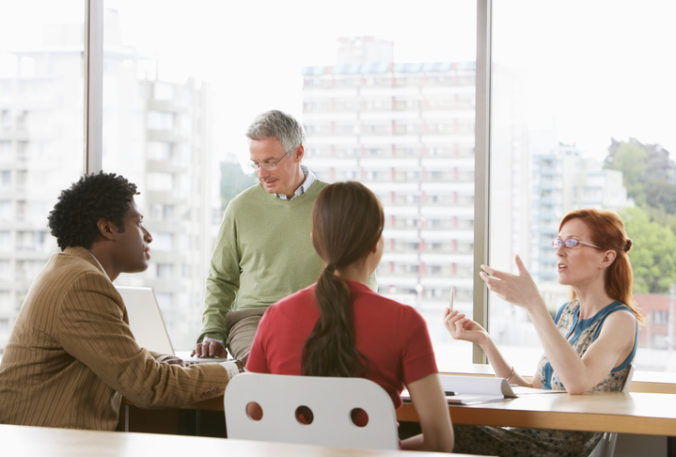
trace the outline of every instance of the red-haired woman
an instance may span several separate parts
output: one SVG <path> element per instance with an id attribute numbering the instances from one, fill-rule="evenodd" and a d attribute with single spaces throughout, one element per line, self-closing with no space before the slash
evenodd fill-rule
<path id="1" fill-rule="evenodd" d="M 513 275 L 482 264 L 480 275 L 489 289 L 505 300 L 525 309 L 534 325 L 545 352 L 531 383 L 524 380 L 502 356 L 485 329 L 461 313 L 446 310 L 445 323 L 453 338 L 474 342 L 483 349 L 497 375 L 508 379 L 512 384 L 547 389 L 562 389 L 574 395 L 590 391 L 621 391 L 637 348 L 638 323 L 643 320 L 632 298 L 632 271 L 627 253 L 633 244 L 626 235 L 622 221 L 615 212 L 584 209 L 568 213 L 561 221 L 558 236 L 552 243 L 557 255 L 557 268 L 559 283 L 571 286 L 572 298 L 560 308 L 553 321 L 529 273 L 517 255 L 516 262 L 519 274 Z M 599 440 L 601 434 L 492 427 L 456 427 L 457 452 L 497 453 L 502 456 L 522 455 L 587 455 Z"/>
<path id="2" fill-rule="evenodd" d="M 313 206 L 311 235 L 314 247 L 326 265 L 317 282 L 269 307 L 259 325 L 247 363 L 247 371 L 293 375 L 363 377 L 378 383 L 387 391 L 396 407 L 401 405 L 400 393 L 406 385 L 420 419 L 422 434 L 406 439 L 401 443 L 403 448 L 448 451 L 453 449 L 453 431 L 430 340 L 424 320 L 413 308 L 378 295 L 366 286 L 367 279 L 375 270 L 382 256 L 384 216 L 380 202 L 368 188 L 355 181 L 330 184 L 320 192 Z"/>

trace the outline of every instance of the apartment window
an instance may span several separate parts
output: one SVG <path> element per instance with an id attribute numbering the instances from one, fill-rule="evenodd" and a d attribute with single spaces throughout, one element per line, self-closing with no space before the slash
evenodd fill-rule
<path id="1" fill-rule="evenodd" d="M 172 264 L 157 263 L 156 268 L 156 275 L 158 279 L 170 279 L 172 278 L 174 269 Z"/>
<path id="2" fill-rule="evenodd" d="M 147 188 L 152 191 L 164 191 L 168 192 L 173 190 L 175 184 L 173 175 L 169 173 L 152 172 L 148 172 L 146 176 Z"/>
<path id="3" fill-rule="evenodd" d="M 640 329 L 639 348 L 633 365 L 640 370 L 676 371 L 676 363 L 671 355 L 676 348 L 673 312 L 676 307 L 676 262 L 661 254 L 676 251 L 676 155 L 676 112 L 676 66 L 663 56 L 671 55 L 676 32 L 670 23 L 676 11 L 671 2 L 612 2 L 493 0 L 493 39 L 491 172 L 490 217 L 490 264 L 497 268 L 514 272 L 514 254 L 520 254 L 539 285 L 551 313 L 567 301 L 568 289 L 558 284 L 553 251 L 546 246 L 558 231 L 558 222 L 566 212 L 583 206 L 616 210 L 622 217 L 635 246 L 630 253 L 634 274 L 634 295 L 647 320 Z M 491 296 L 489 327 L 509 362 L 533 373 L 543 349 L 524 311 Z"/>
<path id="4" fill-rule="evenodd" d="M 7 252 L 13 251 L 12 240 L 12 232 L 8 230 L 2 230 L 0 233 L 0 251 Z M 2 202 L 0 202 L 0 219 L 3 219 Z"/>
<path id="5" fill-rule="evenodd" d="M 149 160 L 156 160 L 160 161 L 165 160 L 171 160 L 173 155 L 173 143 L 168 142 L 156 141 L 148 141 L 146 144 L 146 155 Z"/>
<path id="6" fill-rule="evenodd" d="M 41 231 L 18 231 L 16 235 L 16 246 L 15 246 L 18 251 L 42 251 L 44 248 L 45 241 L 47 233 L 45 231 Z"/>
<path id="7" fill-rule="evenodd" d="M 8 190 L 11 186 L 11 170 L 0 170 L 0 190 Z"/>
<path id="8" fill-rule="evenodd" d="M 0 139 L 0 163 L 10 162 L 14 159 L 13 154 L 12 142 L 10 141 Z"/>
<path id="9" fill-rule="evenodd" d="M 153 235 L 153 241 L 151 246 L 153 250 L 171 251 L 173 247 L 173 234 L 167 233 L 158 232 Z"/>
<path id="10" fill-rule="evenodd" d="M 175 119 L 173 113 L 158 112 L 154 112 L 150 111 L 147 116 L 148 127 L 151 129 L 164 130 L 171 130 L 175 125 Z"/>
<path id="11" fill-rule="evenodd" d="M 11 277 L 12 271 L 10 270 L 11 266 L 11 264 L 10 260 L 6 259 L 1 259 L 0 262 L 0 276 L 4 279 L 8 279 Z M 0 233 L 0 241 L 2 241 L 2 237 Z"/>

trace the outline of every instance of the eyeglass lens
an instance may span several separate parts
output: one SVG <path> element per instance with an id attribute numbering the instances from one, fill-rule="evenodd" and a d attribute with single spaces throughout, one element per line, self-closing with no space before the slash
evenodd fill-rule
<path id="1" fill-rule="evenodd" d="M 567 248 L 572 248 L 578 245 L 579 241 L 578 240 L 573 238 L 569 238 L 565 240 L 563 240 L 556 238 L 558 239 L 553 240 L 552 244 L 553 248 L 557 249 L 563 246 Z"/>

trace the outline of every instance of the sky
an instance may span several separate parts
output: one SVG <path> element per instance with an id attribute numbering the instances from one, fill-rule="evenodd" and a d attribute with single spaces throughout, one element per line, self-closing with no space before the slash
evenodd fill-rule
<path id="1" fill-rule="evenodd" d="M 300 117 L 302 113 L 302 82 L 298 72 L 305 65 L 331 65 L 335 60 L 337 37 L 368 36 L 394 41 L 394 57 L 397 62 L 475 60 L 475 0 L 418 0 L 414 2 L 375 0 L 344 0 L 334 3 L 305 0 L 228 2 L 213 0 L 105 0 L 105 9 L 119 12 L 119 40 L 142 54 L 158 58 L 160 76 L 180 80 L 190 76 L 210 82 L 212 88 L 216 138 L 215 147 L 224 154 L 248 155 L 243 133 L 254 115 L 271 108 L 280 108 Z M 504 66 L 519 76 L 524 92 L 520 94 L 530 127 L 553 129 L 559 140 L 576 145 L 591 156 L 603 156 L 612 137 L 623 140 L 634 137 L 645 143 L 657 143 L 676 154 L 676 54 L 675 2 L 667 0 L 568 0 L 493 0 L 493 64 Z M 42 35 L 37 31 L 42 23 L 81 22 L 84 1 L 0 0 L 0 49 L 38 45 Z"/>
<path id="2" fill-rule="evenodd" d="M 633 136 L 645 143 L 657 143 L 671 151 L 671 158 L 676 160 L 676 52 L 676 29 L 673 25 L 676 14 L 676 2 L 665 0 L 630 1 L 624 0 L 516 1 L 494 1 L 494 57 L 497 61 L 515 63 L 523 71 L 525 83 L 529 89 L 528 100 L 531 114 L 529 125 L 541 123 L 547 126 L 553 116 L 560 140 L 576 144 L 592 156 L 606 151 L 610 137 L 623 140 Z"/>

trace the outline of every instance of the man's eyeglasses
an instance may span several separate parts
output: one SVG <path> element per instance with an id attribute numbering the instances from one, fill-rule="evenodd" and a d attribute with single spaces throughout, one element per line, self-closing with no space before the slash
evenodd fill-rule
<path id="1" fill-rule="evenodd" d="M 601 249 L 601 248 L 593 244 L 586 242 L 573 238 L 569 238 L 562 240 L 559 238 L 555 238 L 557 239 L 552 240 L 552 246 L 554 249 L 558 249 L 562 247 L 569 248 L 569 249 L 574 248 L 581 245 L 592 247 L 597 249 Z"/>
<path id="2" fill-rule="evenodd" d="M 258 163 L 253 161 L 249 161 L 248 166 L 255 171 L 261 169 L 270 170 L 276 168 L 277 166 L 288 154 L 285 152 L 281 157 L 275 160 Z"/>

